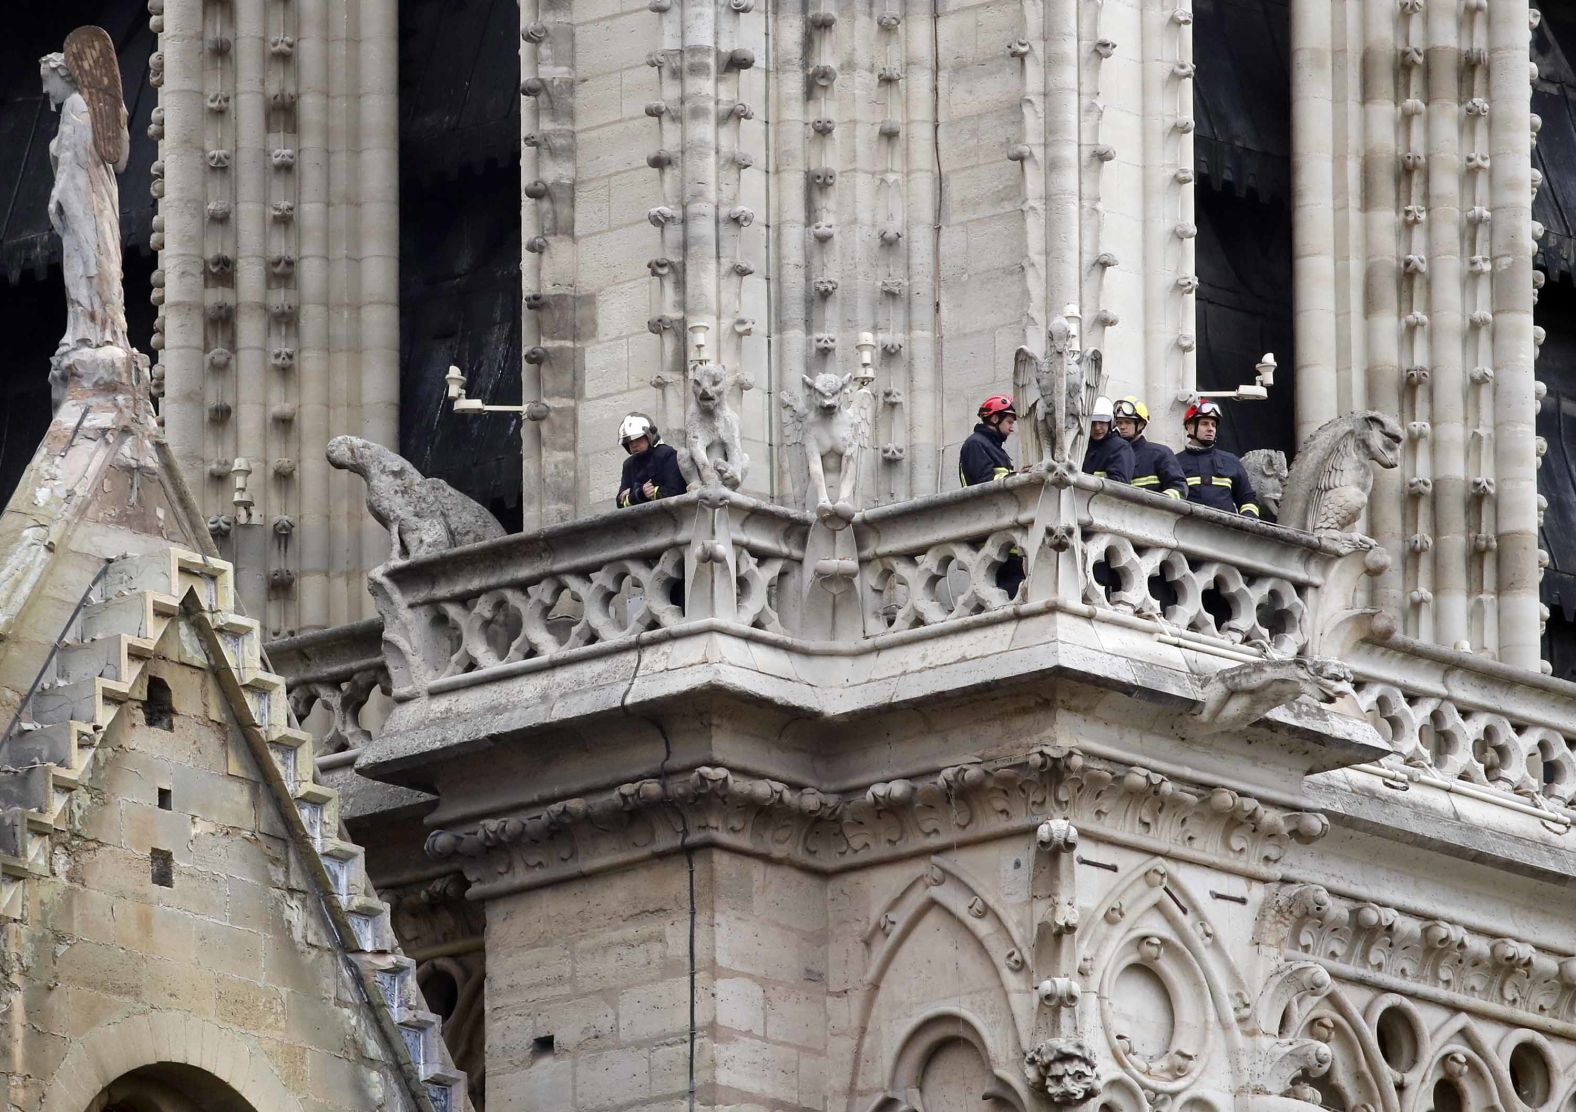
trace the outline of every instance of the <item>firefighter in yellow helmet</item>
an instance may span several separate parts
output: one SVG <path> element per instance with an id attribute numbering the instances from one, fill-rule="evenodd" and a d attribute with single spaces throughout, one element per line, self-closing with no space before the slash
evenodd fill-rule
<path id="1" fill-rule="evenodd" d="M 1143 434 L 1149 420 L 1149 412 L 1145 404 L 1133 395 L 1118 399 L 1113 408 L 1116 430 L 1131 445 L 1133 452 L 1133 486 L 1177 499 L 1186 499 L 1188 489 L 1185 477 L 1173 451 L 1164 445 L 1148 442 Z"/>

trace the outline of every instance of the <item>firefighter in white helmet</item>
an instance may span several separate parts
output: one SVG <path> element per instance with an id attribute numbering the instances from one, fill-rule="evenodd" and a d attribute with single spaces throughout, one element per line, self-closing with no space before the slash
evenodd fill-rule
<path id="1" fill-rule="evenodd" d="M 623 464 L 617 506 L 627 507 L 684 493 L 688 486 L 679 468 L 676 449 L 661 442 L 660 433 L 652 420 L 644 413 L 631 413 L 624 418 L 620 427 L 620 442 L 628 454 Z"/>
<path id="2" fill-rule="evenodd" d="M 1131 483 L 1133 471 L 1133 450 L 1127 440 L 1113 431 L 1114 409 L 1111 399 L 1102 395 L 1095 399 L 1090 417 L 1089 432 L 1090 441 L 1082 464 L 1082 472 L 1115 482 Z"/>

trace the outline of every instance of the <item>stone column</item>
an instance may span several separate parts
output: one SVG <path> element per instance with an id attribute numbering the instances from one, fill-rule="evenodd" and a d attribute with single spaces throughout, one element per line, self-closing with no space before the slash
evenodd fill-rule
<path id="1" fill-rule="evenodd" d="M 1296 358 L 1296 430 L 1299 443 L 1324 422 L 1338 416 L 1337 377 L 1341 369 L 1336 323 L 1337 307 L 1335 251 L 1334 134 L 1332 21 L 1335 17 L 1327 0 L 1292 0 L 1293 275 Z"/>
<path id="2" fill-rule="evenodd" d="M 1531 214 L 1530 90 L 1528 52 L 1529 21 L 1527 0 L 1495 0 L 1487 6 L 1489 64 L 1488 133 L 1492 166 L 1490 173 L 1493 216 L 1492 249 L 1493 262 L 1494 460 L 1497 488 L 1497 610 L 1500 658 L 1507 664 L 1534 669 L 1541 665 L 1535 454 L 1534 352 Z"/>

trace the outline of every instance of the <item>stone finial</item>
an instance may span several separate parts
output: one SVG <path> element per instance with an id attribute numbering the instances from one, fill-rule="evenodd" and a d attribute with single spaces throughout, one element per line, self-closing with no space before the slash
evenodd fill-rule
<path id="1" fill-rule="evenodd" d="M 1362 411 L 1331 420 L 1311 434 L 1290 468 L 1280 514 L 1280 524 L 1312 532 L 1347 532 L 1356 524 L 1367 504 L 1373 481 L 1372 468 L 1376 465 L 1386 469 L 1398 466 L 1403 433 L 1395 418 L 1377 411 Z"/>
<path id="2" fill-rule="evenodd" d="M 367 507 L 372 516 L 390 532 L 392 560 L 417 557 L 504 536 L 504 530 L 483 507 L 439 478 L 424 477 L 404 458 L 384 447 L 356 436 L 338 436 L 329 442 L 325 456 L 334 467 L 361 475 L 367 484 Z"/>

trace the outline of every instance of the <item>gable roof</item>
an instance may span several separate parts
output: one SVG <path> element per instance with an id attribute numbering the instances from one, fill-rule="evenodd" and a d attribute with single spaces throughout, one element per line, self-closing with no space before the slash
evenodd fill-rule
<path id="1" fill-rule="evenodd" d="M 163 648 L 198 648 L 223 697 L 236 731 L 249 751 L 327 921 L 348 972 L 383 1039 L 385 1053 L 400 1069 L 412 1106 L 426 1112 L 466 1109 L 465 1082 L 443 1047 L 439 1018 L 427 1010 L 415 982 L 414 963 L 398 952 L 387 907 L 366 884 L 361 849 L 341 836 L 337 793 L 316 782 L 311 736 L 292 725 L 283 680 L 265 669 L 259 625 L 234 610 L 233 572 L 228 564 L 203 554 L 170 548 L 108 561 L 68 623 L 33 688 L 0 743 L 0 919 L 24 917 L 30 878 L 50 873 L 52 836 L 65 829 L 76 790 L 93 775 L 96 752 L 125 705 L 135 700 L 144 665 Z"/>

